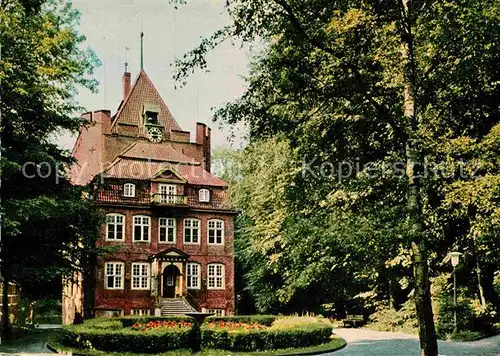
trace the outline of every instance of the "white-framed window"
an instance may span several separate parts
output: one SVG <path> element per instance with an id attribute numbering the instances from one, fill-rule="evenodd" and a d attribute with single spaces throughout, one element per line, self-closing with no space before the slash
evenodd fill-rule
<path id="1" fill-rule="evenodd" d="M 225 289 L 225 282 L 224 284 L 225 276 L 225 267 L 223 264 L 215 263 L 210 263 L 212 264 L 208 264 L 208 273 L 207 288 L 210 289 Z"/>
<path id="2" fill-rule="evenodd" d="M 125 183 L 123 187 L 123 195 L 126 197 L 135 197 L 135 184 L 129 183 Z"/>
<path id="3" fill-rule="evenodd" d="M 160 203 L 169 203 L 171 204 L 176 202 L 177 187 L 176 185 L 168 184 L 160 184 L 159 187 L 160 199 Z"/>
<path id="4" fill-rule="evenodd" d="M 201 285 L 200 282 L 201 272 L 201 268 L 200 264 L 196 263 L 192 262 L 194 263 L 188 263 L 187 266 L 187 288 L 190 289 L 200 289 Z"/>
<path id="5" fill-rule="evenodd" d="M 159 218 L 159 242 L 162 243 L 176 243 L 176 219 L 172 218 Z"/>
<path id="6" fill-rule="evenodd" d="M 184 219 L 184 243 L 189 244 L 199 244 L 200 242 L 200 220 L 196 219 Z"/>
<path id="7" fill-rule="evenodd" d="M 119 290 L 123 289 L 124 281 L 124 262 L 105 262 L 105 289 L 112 289 Z"/>
<path id="8" fill-rule="evenodd" d="M 150 286 L 149 284 L 150 278 L 150 263 L 132 263 L 132 284 L 131 289 L 136 290 L 149 290 Z"/>
<path id="9" fill-rule="evenodd" d="M 149 316 L 150 314 L 150 309 L 132 309 L 131 311 L 131 315 L 138 316 Z"/>
<path id="10" fill-rule="evenodd" d="M 125 235 L 125 215 L 115 213 L 111 213 L 106 215 L 106 240 L 116 241 L 117 240 L 123 240 Z"/>
<path id="11" fill-rule="evenodd" d="M 224 244 L 224 222 L 223 220 L 215 219 L 210 219 L 212 220 L 208 220 L 208 244 L 214 244 L 219 245 Z"/>
<path id="12" fill-rule="evenodd" d="M 150 217 L 148 216 L 138 215 L 133 217 L 133 223 L 134 233 L 133 240 L 138 242 L 143 241 L 149 241 L 150 237 Z"/>
<path id="13" fill-rule="evenodd" d="M 210 200 L 210 191 L 207 189 L 200 189 L 199 192 L 199 202 L 209 202 Z"/>
<path id="14" fill-rule="evenodd" d="M 219 317 L 225 316 L 225 309 L 207 309 L 207 312 L 211 314 L 215 314 L 213 315 Z"/>

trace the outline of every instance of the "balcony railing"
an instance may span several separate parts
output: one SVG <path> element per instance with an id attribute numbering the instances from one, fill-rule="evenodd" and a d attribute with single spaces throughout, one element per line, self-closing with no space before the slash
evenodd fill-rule
<path id="1" fill-rule="evenodd" d="M 151 202 L 152 203 L 156 205 L 188 205 L 188 197 L 183 195 L 165 194 L 160 193 L 156 193 L 152 195 Z"/>

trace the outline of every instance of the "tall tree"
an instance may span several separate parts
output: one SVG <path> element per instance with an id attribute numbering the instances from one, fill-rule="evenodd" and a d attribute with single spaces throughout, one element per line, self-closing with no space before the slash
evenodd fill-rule
<path id="1" fill-rule="evenodd" d="M 388 203 L 387 198 L 396 189 L 400 199 L 389 202 L 404 209 L 401 223 L 406 225 L 406 239 L 413 259 L 415 300 L 420 329 L 420 342 L 423 355 L 437 355 L 437 345 L 430 300 L 427 251 L 436 235 L 430 212 L 442 203 L 442 197 L 438 193 L 450 181 L 423 169 L 428 159 L 438 167 L 446 161 L 444 149 L 446 142 L 465 134 L 476 139 L 485 136 L 499 119 L 499 53 L 500 17 L 498 5 L 493 0 L 469 1 L 385 0 L 380 1 L 346 0 L 335 1 L 261 0 L 237 0 L 228 2 L 228 11 L 234 23 L 217 32 L 177 62 L 177 80 L 184 80 L 194 66 L 206 67 L 205 54 L 226 38 L 237 37 L 244 41 L 264 40 L 263 53 L 255 59 L 249 81 L 249 88 L 240 100 L 229 104 L 217 113 L 217 118 L 232 124 L 244 119 L 249 125 L 252 140 L 284 133 L 300 151 L 300 155 L 319 158 L 317 164 L 306 167 L 321 167 L 321 160 L 340 168 L 336 175 L 343 180 L 342 185 L 328 184 L 310 189 L 311 179 L 301 186 L 310 193 L 324 196 L 340 189 L 357 194 L 356 199 L 364 198 L 367 206 Z M 345 160 L 362 166 L 361 177 L 374 168 L 385 173 L 384 167 L 389 167 L 399 181 L 368 178 L 361 182 L 348 165 L 342 166 Z"/>
<path id="2" fill-rule="evenodd" d="M 1 270 L 4 286 L 12 282 L 31 296 L 39 284 L 69 275 L 80 269 L 87 247 L 91 249 L 98 234 L 101 218 L 96 208 L 89 202 L 82 199 L 83 190 L 70 184 L 66 174 L 68 166 L 73 162 L 70 152 L 59 147 L 54 141 L 57 134 L 77 131 L 84 122 L 75 115 L 81 109 L 73 99 L 79 87 L 95 90 L 96 82 L 88 77 L 98 62 L 92 51 L 81 47 L 85 38 L 76 31 L 80 15 L 67 3 L 60 1 L 24 1 L 10 0 L 3 1 L 0 10 L 0 28 L 2 48 L 2 56 L 0 60 L 0 77 L 2 84 L 0 89 L 2 120 L 0 130 L 2 146 L 1 168 L 2 172 L 2 213 Z M 3 333 L 9 333 L 8 304 L 5 300 L 7 288 L 4 288 L 3 317 Z"/>

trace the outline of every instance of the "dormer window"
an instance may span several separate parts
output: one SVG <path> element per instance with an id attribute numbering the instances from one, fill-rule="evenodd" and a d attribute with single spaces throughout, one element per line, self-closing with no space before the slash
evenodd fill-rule
<path id="1" fill-rule="evenodd" d="M 135 197 L 135 185 L 131 183 L 125 183 L 123 187 L 123 191 L 124 197 Z"/>
<path id="2" fill-rule="evenodd" d="M 200 189 L 199 192 L 199 202 L 209 202 L 210 200 L 210 191 L 207 189 Z"/>

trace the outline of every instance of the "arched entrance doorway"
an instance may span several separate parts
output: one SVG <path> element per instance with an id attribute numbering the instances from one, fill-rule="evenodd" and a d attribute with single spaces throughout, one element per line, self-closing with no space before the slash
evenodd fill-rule
<path id="1" fill-rule="evenodd" d="M 172 264 L 164 268 L 162 277 L 163 281 L 163 287 L 162 296 L 165 298 L 175 298 L 175 293 L 178 276 L 181 274 L 179 268 Z"/>

